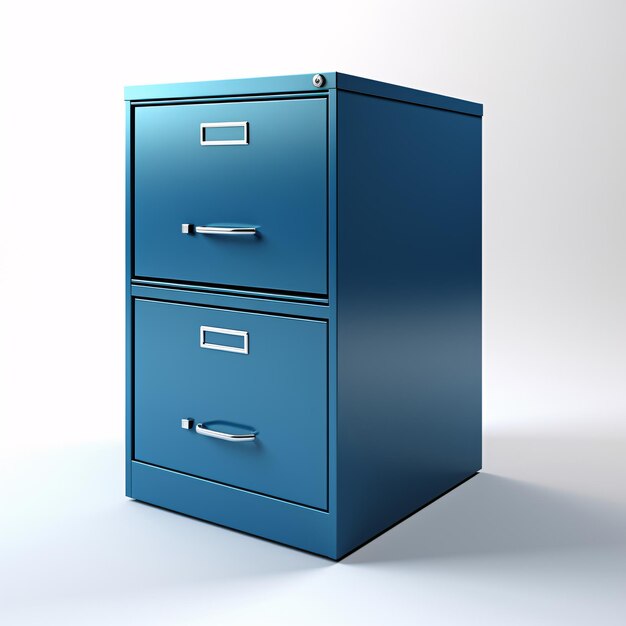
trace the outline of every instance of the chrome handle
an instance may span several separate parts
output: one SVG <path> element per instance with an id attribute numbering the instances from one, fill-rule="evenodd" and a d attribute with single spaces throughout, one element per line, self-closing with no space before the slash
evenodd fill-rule
<path id="1" fill-rule="evenodd" d="M 230 227 L 208 226 L 195 226 L 192 224 L 182 224 L 182 234 L 191 234 L 194 232 L 201 234 L 215 234 L 238 235 L 255 235 L 257 231 L 256 227 Z"/>
<path id="2" fill-rule="evenodd" d="M 253 441 L 256 437 L 256 432 L 241 434 L 232 434 L 207 428 L 201 423 L 196 424 L 196 432 L 201 435 L 228 441 L 237 442 Z"/>
<path id="3" fill-rule="evenodd" d="M 202 226 L 197 226 L 195 229 L 197 233 L 204 234 L 217 234 L 252 235 L 256 234 L 256 227 L 224 227 Z"/>

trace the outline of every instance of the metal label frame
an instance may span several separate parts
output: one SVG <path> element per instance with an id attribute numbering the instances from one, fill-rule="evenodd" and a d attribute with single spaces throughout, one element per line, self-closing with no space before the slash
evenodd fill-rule
<path id="1" fill-rule="evenodd" d="M 249 354 L 249 335 L 247 331 L 235 330 L 215 327 L 201 326 L 200 329 L 200 347 L 202 348 L 244 354 Z M 243 337 L 244 343 L 243 348 L 205 342 L 204 337 L 204 332 L 212 332 L 218 334 L 222 334 Z"/>
<path id="2" fill-rule="evenodd" d="M 204 123 L 200 123 L 200 144 L 204 146 L 231 145 L 249 145 L 249 125 L 248 121 L 241 121 L 239 122 L 226 122 Z M 231 127 L 242 127 L 244 132 L 243 139 L 229 140 L 204 140 L 205 128 L 229 128 Z"/>

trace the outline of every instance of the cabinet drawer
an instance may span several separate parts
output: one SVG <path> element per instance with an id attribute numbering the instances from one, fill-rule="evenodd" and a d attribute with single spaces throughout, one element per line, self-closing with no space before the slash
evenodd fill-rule
<path id="1" fill-rule="evenodd" d="M 316 294 L 327 294 L 327 107 L 325 98 L 216 103 L 137 106 L 134 115 L 134 274 L 141 277 Z M 224 229 L 245 229 L 226 234 Z"/>
<path id="2" fill-rule="evenodd" d="M 134 456 L 137 460 L 320 509 L 327 509 L 327 322 L 253 313 L 236 312 L 197 306 L 141 300 L 135 300 L 134 411 Z"/>

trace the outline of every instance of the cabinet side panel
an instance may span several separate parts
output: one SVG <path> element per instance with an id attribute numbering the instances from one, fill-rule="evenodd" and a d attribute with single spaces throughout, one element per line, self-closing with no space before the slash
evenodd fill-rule
<path id="1" fill-rule="evenodd" d="M 481 117 L 340 91 L 338 97 L 338 260 L 337 265 L 338 383 L 338 500 L 339 554 L 347 552 L 481 469 Z"/>

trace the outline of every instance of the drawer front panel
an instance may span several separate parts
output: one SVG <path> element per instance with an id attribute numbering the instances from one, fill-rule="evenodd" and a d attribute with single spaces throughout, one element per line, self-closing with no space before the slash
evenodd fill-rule
<path id="1" fill-rule="evenodd" d="M 134 130 L 134 176 L 135 276 L 272 290 L 327 294 L 327 106 L 324 98 L 222 103 L 143 106 L 135 107 Z"/>
<path id="2" fill-rule="evenodd" d="M 320 509 L 327 509 L 327 326 L 325 322 L 254 313 L 235 312 L 181 304 L 135 300 L 135 366 L 134 458 L 144 462 Z"/>

